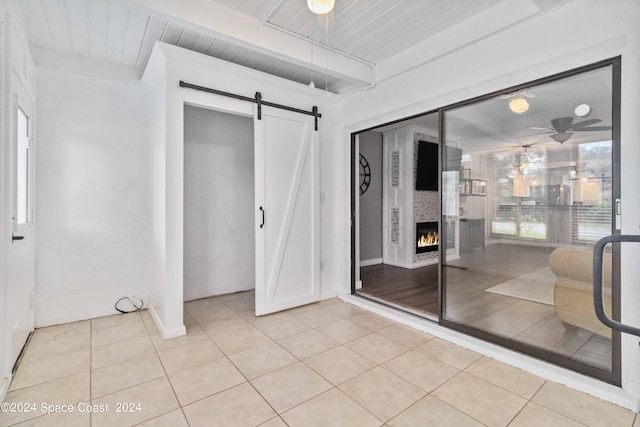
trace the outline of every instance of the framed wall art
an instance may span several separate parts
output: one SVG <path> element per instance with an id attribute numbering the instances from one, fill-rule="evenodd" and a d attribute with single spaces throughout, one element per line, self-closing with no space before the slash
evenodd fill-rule
<path id="1" fill-rule="evenodd" d="M 479 196 L 486 196 L 487 187 L 486 189 L 487 184 L 486 180 L 482 180 L 472 179 L 471 182 L 471 190 L 470 194 L 472 195 Z"/>

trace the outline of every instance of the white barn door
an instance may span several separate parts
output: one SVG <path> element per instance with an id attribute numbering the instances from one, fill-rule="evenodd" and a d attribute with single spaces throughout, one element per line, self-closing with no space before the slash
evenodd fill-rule
<path id="1" fill-rule="evenodd" d="M 255 199 L 256 221 L 256 315 L 263 315 L 318 301 L 320 297 L 319 280 L 319 160 L 318 132 L 314 130 L 314 117 L 263 106 L 261 120 L 254 119 L 255 147 Z"/>

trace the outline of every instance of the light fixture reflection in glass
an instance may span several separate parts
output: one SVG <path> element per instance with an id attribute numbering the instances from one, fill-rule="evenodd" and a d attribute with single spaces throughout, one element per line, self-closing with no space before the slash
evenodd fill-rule
<path id="1" fill-rule="evenodd" d="M 509 102 L 509 107 L 512 112 L 519 114 L 521 114 L 525 112 L 529 109 L 529 105 L 527 101 L 525 99 L 521 98 L 515 98 Z"/>
<path id="2" fill-rule="evenodd" d="M 312 12 L 320 15 L 330 13 L 334 6 L 335 0 L 307 0 L 308 7 Z"/>
<path id="3" fill-rule="evenodd" d="M 591 107 L 587 104 L 580 104 L 575 108 L 574 112 L 576 116 L 581 117 L 585 117 L 589 115 L 591 111 Z"/>
<path id="4" fill-rule="evenodd" d="M 516 197 L 530 197 L 530 184 L 528 179 L 526 178 L 518 171 L 515 175 L 513 181 L 513 195 Z"/>

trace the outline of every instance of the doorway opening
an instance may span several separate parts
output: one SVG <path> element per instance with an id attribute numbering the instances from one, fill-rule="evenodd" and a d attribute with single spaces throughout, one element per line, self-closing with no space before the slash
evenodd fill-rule
<path id="1" fill-rule="evenodd" d="M 592 273 L 593 245 L 602 237 L 619 234 L 620 223 L 616 208 L 620 195 L 620 58 L 614 58 L 452 105 L 432 113 L 441 120 L 435 142 L 439 142 L 439 169 L 436 196 L 439 251 L 418 253 L 420 234 L 415 223 L 432 221 L 417 214 L 429 210 L 419 194 L 429 187 L 429 179 L 421 179 L 423 139 L 431 143 L 416 122 L 428 114 L 374 129 L 383 139 L 383 185 L 382 256 L 379 262 L 369 264 L 363 257 L 363 196 L 357 197 L 352 206 L 356 216 L 354 237 L 361 247 L 354 260 L 354 293 L 439 321 L 441 325 L 614 384 L 621 384 L 620 334 L 603 325 L 595 316 Z M 604 255 L 604 302 L 610 318 L 620 317 L 620 244 L 612 244 Z M 436 263 L 430 294 L 435 300 L 428 310 L 421 305 L 429 294 L 420 274 L 430 256 Z M 354 152 L 363 152 L 363 131 L 353 136 Z M 376 179 L 371 166 L 371 187 Z"/>
<path id="2" fill-rule="evenodd" d="M 619 104 L 620 96 L 619 59 L 611 59 L 497 93 L 443 108 L 442 145 L 462 150 L 464 170 L 452 178 L 458 185 L 443 186 L 443 205 L 457 199 L 461 213 L 446 230 L 445 242 L 457 237 L 461 251 L 455 259 L 445 256 L 441 270 L 442 310 L 441 324 L 594 377 L 613 383 L 620 382 L 620 335 L 603 324 L 595 316 L 592 273 L 593 246 L 600 238 L 619 233 L 614 207 L 619 196 L 620 171 Z M 616 317 L 620 307 L 619 248 L 614 244 L 605 257 L 604 298 L 609 314 Z"/>
<path id="3" fill-rule="evenodd" d="M 356 231 L 358 237 L 356 274 L 357 294 L 432 320 L 437 320 L 439 313 L 438 277 L 440 198 L 438 187 L 439 165 L 439 112 L 434 112 L 375 128 L 359 133 L 354 143 L 356 152 L 359 194 L 355 203 Z"/>
<path id="4" fill-rule="evenodd" d="M 183 301 L 255 289 L 255 315 L 262 315 L 318 301 L 320 297 L 319 275 L 319 150 L 317 124 L 320 115 L 315 107 L 309 112 L 266 102 L 254 106 L 234 101 L 226 104 L 218 96 L 210 103 L 185 103 L 184 125 L 183 222 Z"/>
<path id="5" fill-rule="evenodd" d="M 193 106 L 185 104 L 184 111 L 184 301 L 255 289 L 254 172 L 254 133 L 253 118 Z"/>

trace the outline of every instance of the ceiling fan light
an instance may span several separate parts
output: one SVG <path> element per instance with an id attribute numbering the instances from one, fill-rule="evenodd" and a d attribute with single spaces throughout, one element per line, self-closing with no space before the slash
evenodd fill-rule
<path id="1" fill-rule="evenodd" d="M 525 99 L 521 98 L 515 98 L 509 102 L 509 107 L 511 111 L 517 114 L 521 114 L 525 112 L 529 109 L 529 105 L 527 101 Z"/>
<path id="2" fill-rule="evenodd" d="M 574 133 L 570 132 L 562 132 L 552 135 L 551 134 L 551 138 L 555 140 L 557 142 L 561 143 L 561 144 L 568 140 L 572 135 Z"/>
<path id="3" fill-rule="evenodd" d="M 314 13 L 320 15 L 328 13 L 333 9 L 336 0 L 307 0 L 307 4 L 309 9 Z"/>

